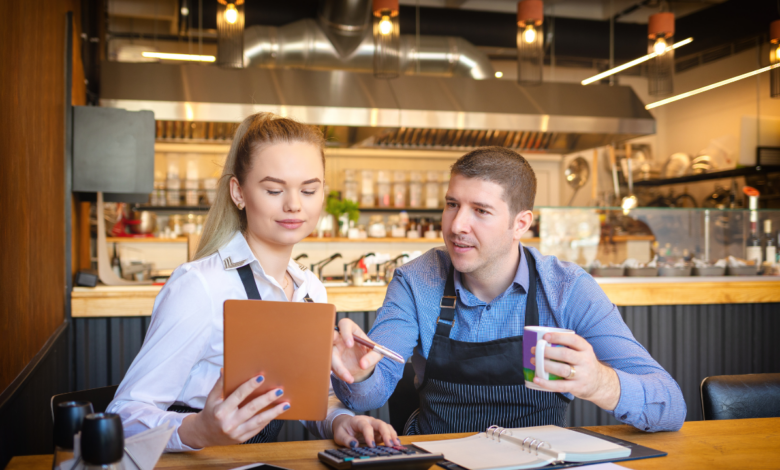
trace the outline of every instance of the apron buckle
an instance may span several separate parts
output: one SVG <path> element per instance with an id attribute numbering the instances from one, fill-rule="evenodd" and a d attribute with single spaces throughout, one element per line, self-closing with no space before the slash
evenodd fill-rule
<path id="1" fill-rule="evenodd" d="M 440 303 L 440 308 L 447 308 L 454 309 L 456 308 L 457 298 L 456 296 L 448 296 L 444 295 L 446 296 L 442 296 Z M 445 305 L 445 299 L 448 299 L 452 301 L 450 305 Z"/>

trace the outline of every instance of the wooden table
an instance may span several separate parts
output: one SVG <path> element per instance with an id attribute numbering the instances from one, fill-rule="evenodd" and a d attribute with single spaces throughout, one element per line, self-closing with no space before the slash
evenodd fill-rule
<path id="1" fill-rule="evenodd" d="M 761 469 L 780 469 L 780 418 L 686 422 L 680 432 L 645 433 L 627 425 L 587 427 L 591 430 L 667 452 L 667 457 L 625 462 L 620 465 L 635 469 L 704 469 L 709 470 L 742 468 Z M 256 462 L 261 462 L 297 470 L 317 469 L 322 470 L 330 468 L 317 461 L 317 452 L 336 447 L 331 440 L 321 440 L 209 448 L 199 452 L 163 455 L 156 468 L 165 469 L 228 469 Z M 45 470 L 51 468 L 51 455 L 14 457 L 6 469 L 11 470 L 36 469 Z M 406 444 L 417 441 L 464 437 L 472 434 L 459 434 L 401 437 L 402 442 Z"/>

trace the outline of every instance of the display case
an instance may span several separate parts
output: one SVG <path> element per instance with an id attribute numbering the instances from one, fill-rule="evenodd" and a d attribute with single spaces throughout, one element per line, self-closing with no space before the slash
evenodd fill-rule
<path id="1" fill-rule="evenodd" d="M 662 276 L 773 275 L 778 275 L 777 245 L 780 222 L 780 210 L 651 208 L 639 208 L 626 212 L 619 208 L 577 208 L 539 207 L 539 249 L 544 254 L 554 255 L 563 260 L 575 262 L 585 268 L 595 276 L 634 276 L 645 277 Z"/>

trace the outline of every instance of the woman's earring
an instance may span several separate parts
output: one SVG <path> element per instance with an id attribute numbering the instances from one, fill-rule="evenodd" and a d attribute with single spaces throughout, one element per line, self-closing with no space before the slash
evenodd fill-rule
<path id="1" fill-rule="evenodd" d="M 237 206 L 240 211 L 244 209 L 244 204 L 243 202 L 239 202 L 237 205 Z"/>

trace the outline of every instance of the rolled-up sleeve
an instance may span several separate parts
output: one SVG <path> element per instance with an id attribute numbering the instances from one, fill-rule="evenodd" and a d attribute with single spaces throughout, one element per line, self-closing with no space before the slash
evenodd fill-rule
<path id="1" fill-rule="evenodd" d="M 675 431 L 681 429 L 687 410 L 680 387 L 667 371 L 661 366 L 635 338 L 622 318 L 618 309 L 608 298 L 596 281 L 586 273 L 578 278 L 569 296 L 565 310 L 565 326 L 574 330 L 591 344 L 598 359 L 615 370 L 620 382 L 620 399 L 614 410 L 606 410 L 620 421 L 644 431 Z"/>
<path id="2" fill-rule="evenodd" d="M 411 290 L 402 272 L 396 270 L 396 275 L 390 283 L 383 305 L 377 312 L 377 318 L 368 334 L 371 340 L 396 352 L 408 360 L 418 343 L 419 329 L 417 318 L 417 311 Z M 332 382 L 335 393 L 348 408 L 361 412 L 380 408 L 389 398 L 403 374 L 404 365 L 383 357 L 378 363 L 372 375 L 360 383 L 348 384 L 334 375 L 332 377 Z"/>
<path id="3" fill-rule="evenodd" d="M 189 379 L 191 370 L 199 360 L 208 344 L 212 326 L 208 309 L 212 306 L 208 285 L 196 270 L 182 270 L 170 278 L 156 298 L 151 321 L 144 343 L 121 383 L 107 411 L 119 414 L 122 420 L 126 436 L 134 435 L 170 421 L 176 428 L 166 448 L 167 451 L 196 450 L 181 443 L 178 431 L 182 421 L 188 415 L 165 411 L 175 402 Z"/>

